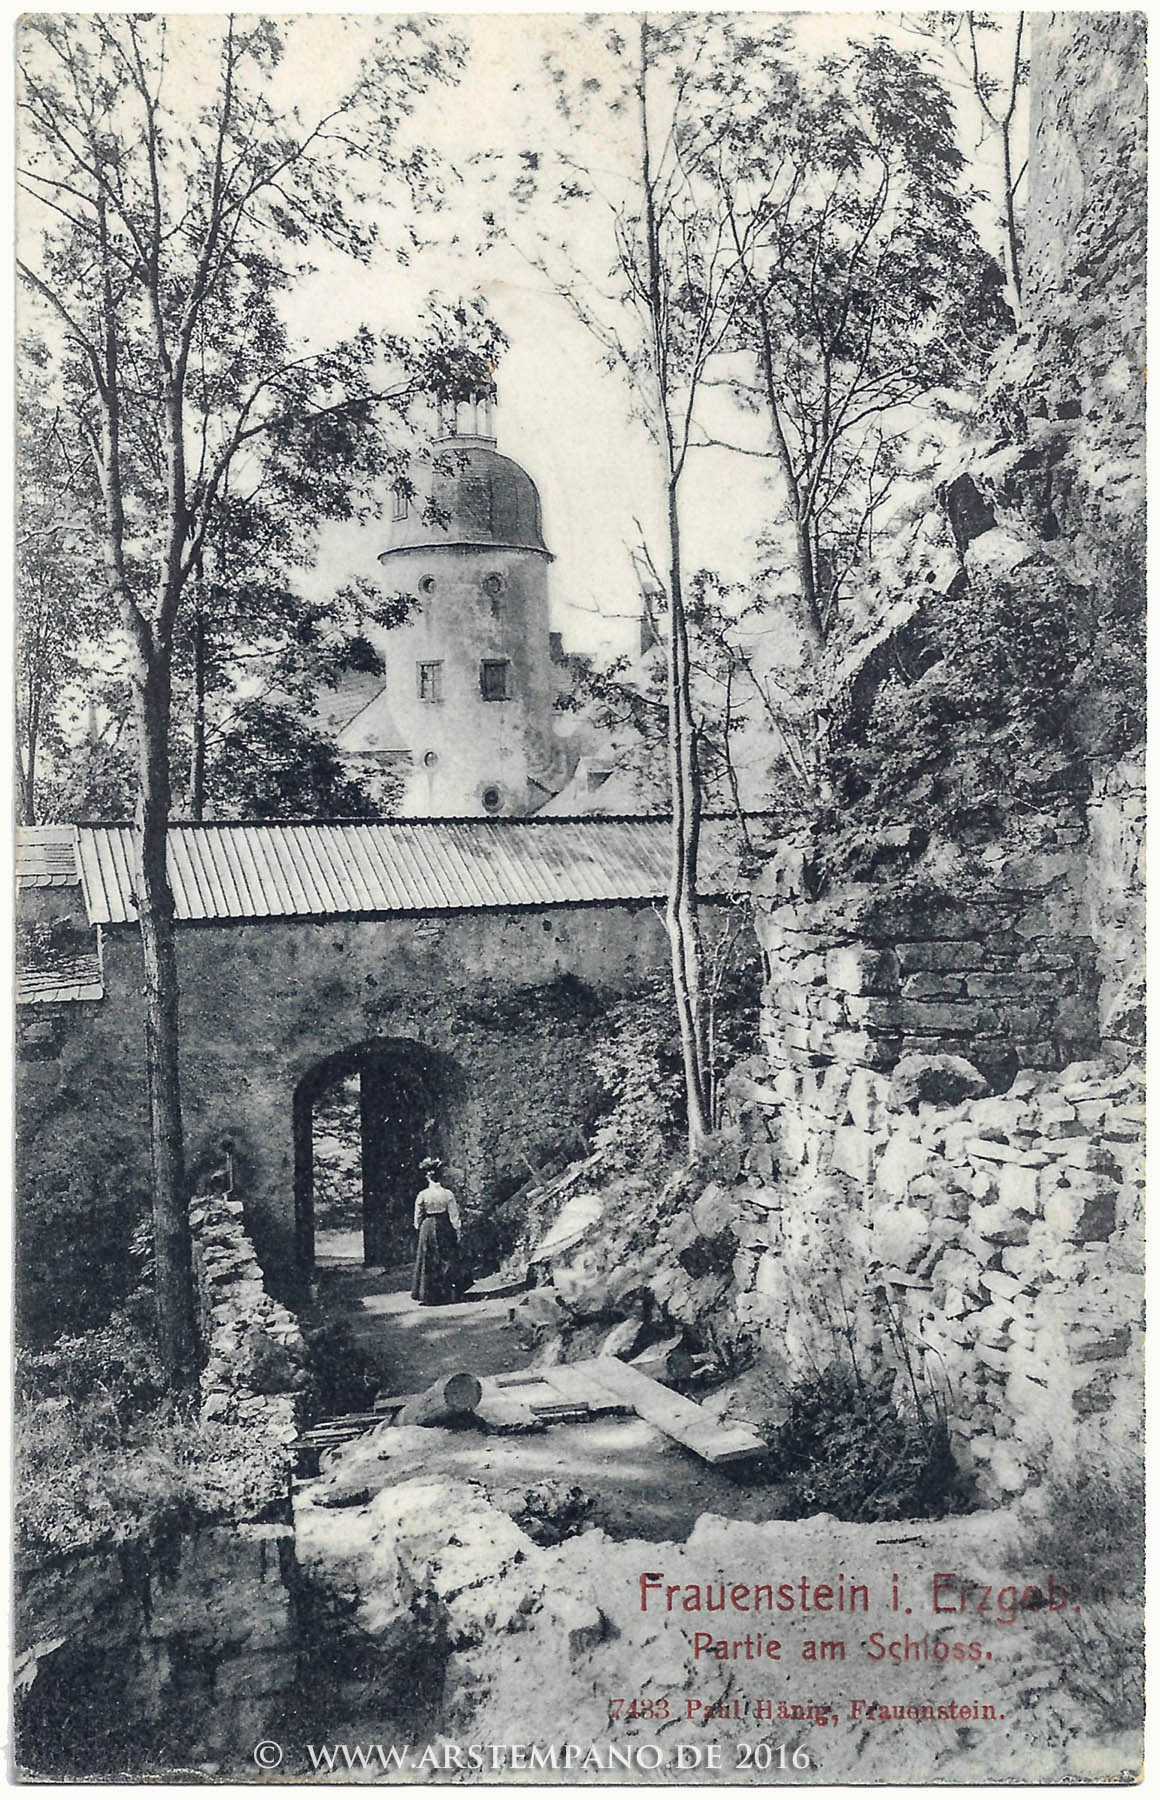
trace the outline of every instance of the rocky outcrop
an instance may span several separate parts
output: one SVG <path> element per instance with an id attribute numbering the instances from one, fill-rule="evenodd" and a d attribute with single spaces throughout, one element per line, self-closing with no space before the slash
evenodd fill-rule
<path id="1" fill-rule="evenodd" d="M 25 1775 L 124 1778 L 125 1771 L 148 1766 L 156 1779 L 177 1778 L 179 1762 L 249 1773 L 251 1746 L 274 1731 L 289 1708 L 297 1670 L 296 1588 L 292 1532 L 288 1523 L 211 1527 L 172 1539 L 154 1554 L 111 1551 L 74 1558 L 30 1573 L 22 1584 L 17 1636 L 17 1755 Z"/>
<path id="2" fill-rule="evenodd" d="M 1013 1614 L 1011 1627 L 972 1615 L 969 1631 L 932 1614 L 931 1576 L 934 1570 L 957 1570 L 966 1585 L 1003 1577 L 1015 1597 L 1045 1575 L 1024 1568 L 1017 1521 L 1008 1513 L 868 1529 L 826 1517 L 750 1524 L 703 1513 L 685 1543 L 617 1542 L 593 1528 L 550 1548 L 539 1547 L 477 1482 L 418 1477 L 347 1510 L 318 1509 L 305 1489 L 298 1498 L 299 1548 L 308 1579 L 344 1619 L 352 1666 L 364 1672 L 337 1692 L 327 1734 L 410 1742 L 408 1773 L 465 1779 L 467 1746 L 495 1747 L 507 1761 L 475 1768 L 482 1778 L 584 1783 L 605 1778 L 694 1784 L 707 1778 L 706 1747 L 716 1745 L 718 1782 L 773 1778 L 753 1757 L 752 1745 L 801 1747 L 797 1778 L 813 1782 L 887 1782 L 897 1775 L 901 1741 L 912 1780 L 972 1781 L 1106 1778 L 1139 1754 L 1131 1732 L 1098 1743 L 1088 1718 L 1058 1681 L 1059 1631 L 1039 1633 L 1035 1609 Z M 791 1583 L 789 1608 L 745 1611 L 745 1596 L 756 1582 Z M 872 1722 L 864 1709 L 878 1699 L 903 1708 L 903 1725 Z M 839 1580 L 866 1590 L 852 1608 L 834 1604 Z M 904 1628 L 917 1649 L 889 1661 L 884 1643 L 901 1645 Z M 1035 1697 L 1033 1731 L 1027 1706 L 1012 1704 L 1015 1694 Z M 938 1714 L 953 1699 L 968 1706 L 965 1715 Z M 892 1578 L 911 1617 L 894 1611 Z M 823 1587 L 821 1614 L 810 1604 L 816 1583 Z M 667 1583 L 678 1596 L 672 1610 L 664 1604 Z M 713 1611 L 688 1599 L 711 1594 Z M 951 1636 L 963 1639 L 959 1660 L 951 1652 Z M 331 1670 L 343 1655 L 332 1639 Z"/>
<path id="3" fill-rule="evenodd" d="M 1097 13 L 1069 12 L 1035 15 L 1031 43 L 1031 109 L 1025 253 L 1023 365 L 1019 374 L 1029 420 L 1054 437 L 1052 515 L 1082 575 L 1102 584 L 1122 542 L 1142 544 L 1144 513 L 1144 398 L 1146 257 L 1146 25 L 1143 11 Z"/>

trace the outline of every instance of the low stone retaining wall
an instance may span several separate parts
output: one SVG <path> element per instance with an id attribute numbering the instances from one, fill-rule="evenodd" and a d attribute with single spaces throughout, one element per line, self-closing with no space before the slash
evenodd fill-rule
<path id="1" fill-rule="evenodd" d="M 198 1329 L 205 1359 L 199 1379 L 202 1417 L 240 1423 L 264 1435 L 284 1454 L 305 1421 L 311 1385 L 307 1350 L 295 1315 L 266 1292 L 261 1268 L 245 1227 L 242 1202 L 221 1188 L 196 1197 L 190 1211 Z"/>

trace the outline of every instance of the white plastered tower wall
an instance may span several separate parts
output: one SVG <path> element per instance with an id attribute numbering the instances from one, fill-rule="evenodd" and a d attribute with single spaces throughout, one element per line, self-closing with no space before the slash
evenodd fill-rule
<path id="1" fill-rule="evenodd" d="M 552 730 L 559 674 L 553 663 L 549 631 L 548 570 L 552 559 L 543 539 L 539 497 L 530 476 L 496 449 L 489 401 L 458 407 L 434 447 L 434 460 L 411 471 L 415 496 L 395 503 L 388 545 L 379 557 L 384 588 L 416 596 L 418 604 L 406 625 L 390 630 L 369 626 L 366 632 L 386 667 L 381 689 L 339 734 L 339 747 L 347 758 L 392 765 L 405 781 L 399 812 L 406 816 L 517 816 L 535 812 L 565 785 L 574 760 Z"/>

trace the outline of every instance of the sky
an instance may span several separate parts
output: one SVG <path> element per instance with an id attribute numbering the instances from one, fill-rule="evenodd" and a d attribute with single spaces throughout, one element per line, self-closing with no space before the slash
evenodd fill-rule
<path id="1" fill-rule="evenodd" d="M 466 67 L 458 86 L 431 90 L 410 126 L 416 138 L 438 151 L 447 174 L 447 206 L 422 227 L 432 242 L 403 269 L 388 250 L 409 215 L 390 194 L 378 210 L 385 250 L 369 267 L 311 253 L 318 270 L 294 288 L 285 310 L 296 333 L 320 345 L 361 324 L 407 333 L 432 290 L 449 298 L 479 292 L 511 343 L 499 370 L 498 447 L 529 470 L 541 493 L 546 541 L 556 558 L 551 577 L 552 627 L 563 632 L 568 649 L 610 654 L 636 646 L 640 603 L 631 551 L 644 537 L 661 564 L 663 481 L 659 453 L 641 424 L 631 419 L 624 377 L 602 368 L 599 349 L 567 305 L 509 244 L 480 253 L 480 216 L 489 199 L 473 160 L 482 152 L 562 144 L 563 132 L 543 66 L 547 52 L 562 58 L 573 75 L 599 53 L 581 15 L 561 13 L 443 15 L 439 29 L 459 32 L 467 45 Z M 754 537 L 778 507 L 762 460 L 707 449 L 692 456 L 686 481 L 685 546 L 687 567 L 712 567 L 728 579 L 745 573 Z M 280 17 L 288 51 L 274 81 L 281 105 L 309 116 L 339 92 L 390 20 L 375 14 L 312 14 Z M 373 525 L 325 528 L 317 565 L 303 585 L 322 591 L 362 574 L 377 579 L 387 529 Z M 196 15 L 170 16 L 170 67 L 184 100 L 204 99 L 215 72 L 208 49 L 217 20 Z M 841 48 L 853 36 L 902 31 L 897 14 L 795 14 L 802 42 L 819 55 Z M 585 147 L 585 159 L 614 182 L 626 151 L 604 113 L 600 141 Z M 607 264 L 610 246 L 591 232 L 573 236 L 569 248 L 576 263 L 599 269 Z M 966 107 L 961 136 L 979 186 L 989 178 L 988 149 L 978 153 L 975 114 Z M 748 425 L 751 447 L 764 449 L 760 424 Z M 991 230 L 990 208 L 982 208 L 978 221 L 985 234 Z M 745 442 L 744 424 L 731 434 Z"/>
<path id="2" fill-rule="evenodd" d="M 297 321 L 306 331 L 338 332 L 362 321 L 406 332 L 431 289 L 452 296 L 479 291 L 511 343 L 499 370 L 498 447 L 528 469 L 541 493 L 546 541 L 556 557 L 551 579 L 553 623 L 571 649 L 609 654 L 635 647 L 640 600 L 630 551 L 643 534 L 659 553 L 662 493 L 659 455 L 641 424 L 630 421 L 624 378 L 601 367 L 599 349 L 564 301 L 507 245 L 479 254 L 479 216 L 488 199 L 471 160 L 483 149 L 537 147 L 561 142 L 562 130 L 542 65 L 547 52 L 563 57 L 572 73 L 586 54 L 585 26 L 574 14 L 461 15 L 448 22 L 467 42 L 467 68 L 457 88 L 432 92 L 416 122 L 417 134 L 439 151 L 450 174 L 446 210 L 429 228 L 438 241 L 404 270 L 386 257 L 372 269 L 324 266 L 297 297 Z M 763 462 L 721 451 L 701 451 L 690 463 L 685 529 L 688 566 L 717 568 L 727 577 L 744 573 L 755 533 L 777 507 Z M 295 21 L 282 80 L 304 110 L 357 56 L 380 23 L 368 15 L 339 19 L 316 16 Z M 375 577 L 386 533 L 373 527 L 328 529 L 315 577 L 321 586 L 362 573 Z M 797 14 L 800 37 L 818 55 L 836 50 L 852 36 L 900 32 L 897 14 Z M 984 187 L 996 165 L 989 145 L 978 145 L 977 115 L 969 102 L 963 106 L 961 138 L 975 182 Z M 608 246 L 594 240 L 572 242 L 575 260 L 599 268 Z M 599 149 L 613 180 L 619 147 L 611 136 Z M 983 206 L 977 222 L 984 235 L 992 235 L 992 209 Z M 753 446 L 764 447 L 757 424 L 749 428 Z M 398 222 L 383 214 L 385 237 Z"/>

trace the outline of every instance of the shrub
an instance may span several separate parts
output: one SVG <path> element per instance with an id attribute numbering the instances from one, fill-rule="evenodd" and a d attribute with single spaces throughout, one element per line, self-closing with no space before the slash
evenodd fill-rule
<path id="1" fill-rule="evenodd" d="M 929 1409 L 905 1415 L 892 1399 L 895 1371 L 882 1368 L 869 1377 L 837 1362 L 799 1381 L 790 1389 L 786 1422 L 767 1429 L 774 1447 L 773 1478 L 786 1486 L 787 1516 L 800 1517 L 820 1510 L 854 1522 L 941 1516 L 949 1509 L 956 1477 L 945 1417 Z"/>
<path id="2" fill-rule="evenodd" d="M 373 1359 L 354 1337 L 348 1322 L 342 1319 L 329 1319 L 304 1331 L 315 1395 L 311 1411 L 318 1417 L 332 1417 L 370 1409 L 383 1377 Z"/>
<path id="3" fill-rule="evenodd" d="M 252 1519 L 268 1516 L 286 1500 L 286 1471 L 278 1451 L 254 1430 L 196 1417 L 190 1400 L 175 1402 L 166 1393 L 148 1307 L 120 1310 L 86 1336 L 63 1336 L 45 1350 L 20 1354 L 15 1370 L 19 1404 L 14 1435 L 17 1481 L 16 1517 L 20 1552 L 33 1559 L 158 1538 L 188 1525 L 220 1519 Z"/>
<path id="4" fill-rule="evenodd" d="M 1062 1683 L 1111 1730 L 1139 1729 L 1143 1721 L 1145 1492 L 1143 1462 L 1129 1450 L 1118 1457 L 1109 1449 L 1099 1463 L 1089 1463 L 1050 1477 L 1040 1498 L 1041 1512 L 1024 1529 L 1019 1549 L 1027 1570 L 1047 1571 L 1078 1600 L 1078 1612 L 1069 1607 L 1037 1623 L 1043 1649 L 1059 1663 Z M 1059 1630 L 1068 1633 L 1072 1648 L 1060 1656 Z"/>
<path id="5" fill-rule="evenodd" d="M 143 1120 L 125 1105 L 123 1074 L 109 1075 L 86 1059 L 63 1069 L 58 1089 L 48 1097 L 31 1082 L 22 1082 L 16 1098 L 16 1194 L 14 1260 L 17 1335 L 19 1343 L 47 1345 L 62 1333 L 73 1334 L 100 1326 L 112 1310 L 124 1304 L 138 1277 L 131 1248 L 134 1228 L 150 1215 L 147 1137 Z"/>
<path id="6" fill-rule="evenodd" d="M 666 973 L 651 976 L 636 993 L 608 1008 L 604 1032 L 592 1051 L 593 1064 L 607 1097 L 607 1108 L 593 1136 L 594 1145 L 607 1153 L 613 1166 L 624 1168 L 665 1161 L 679 1146 L 685 1128 L 685 1092 L 680 1040 L 670 976 Z M 759 953 L 747 913 L 731 915 L 716 942 L 705 942 L 703 979 L 713 1085 L 734 1062 L 755 1049 L 761 982 Z"/>

